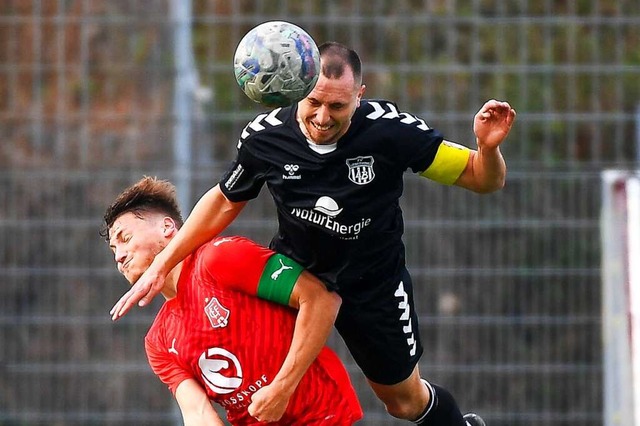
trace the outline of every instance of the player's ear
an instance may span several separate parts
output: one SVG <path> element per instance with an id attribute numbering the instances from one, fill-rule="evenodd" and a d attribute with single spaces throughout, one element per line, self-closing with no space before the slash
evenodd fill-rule
<path id="1" fill-rule="evenodd" d="M 170 217 L 166 216 L 163 220 L 163 236 L 168 237 L 172 236 L 172 235 L 178 231 L 175 221 Z"/>
<path id="2" fill-rule="evenodd" d="M 362 84 L 358 91 L 357 96 L 357 107 L 361 106 L 360 105 L 360 103 L 366 89 L 366 85 Z"/>

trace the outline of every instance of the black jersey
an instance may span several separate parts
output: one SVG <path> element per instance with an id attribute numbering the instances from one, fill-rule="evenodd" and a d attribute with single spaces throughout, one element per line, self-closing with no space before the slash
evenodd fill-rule
<path id="1" fill-rule="evenodd" d="M 409 169 L 417 173 L 426 170 L 431 164 L 443 140 L 442 135 L 419 118 L 399 111 L 393 102 L 368 100 L 360 102 L 347 133 L 340 138 L 334 151 L 322 155 L 311 149 L 295 118 L 297 105 L 259 115 L 245 127 L 239 140 L 237 158 L 220 183 L 221 190 L 230 201 L 238 202 L 256 198 L 265 182 L 274 199 L 277 209 L 279 228 L 271 243 L 271 248 L 296 260 L 344 297 L 393 279 L 404 267 L 403 222 L 399 199 L 403 191 L 403 173 Z"/>

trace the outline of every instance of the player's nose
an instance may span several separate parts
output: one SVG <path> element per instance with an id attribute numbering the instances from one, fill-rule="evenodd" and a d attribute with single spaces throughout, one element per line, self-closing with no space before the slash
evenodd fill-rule
<path id="1" fill-rule="evenodd" d="M 329 108 L 323 105 L 317 109 L 316 116 L 316 122 L 320 125 L 325 125 L 329 123 L 330 119 L 330 117 Z"/>
<path id="2" fill-rule="evenodd" d="M 127 255 L 126 250 L 123 249 L 116 246 L 114 253 L 115 262 L 117 263 L 118 267 L 119 268 L 120 268 L 125 260 Z"/>

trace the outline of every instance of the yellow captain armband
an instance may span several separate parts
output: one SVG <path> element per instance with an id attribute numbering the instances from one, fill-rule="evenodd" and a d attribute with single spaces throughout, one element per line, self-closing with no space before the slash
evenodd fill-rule
<path id="1" fill-rule="evenodd" d="M 440 145 L 433 161 L 429 167 L 424 171 L 420 173 L 420 175 L 440 183 L 447 185 L 451 185 L 455 183 L 466 167 L 471 151 L 467 147 L 445 140 Z"/>

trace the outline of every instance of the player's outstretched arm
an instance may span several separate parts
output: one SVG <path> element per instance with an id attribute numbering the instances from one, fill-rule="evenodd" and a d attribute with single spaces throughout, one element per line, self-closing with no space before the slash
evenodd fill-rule
<path id="1" fill-rule="evenodd" d="M 187 379 L 178 385 L 175 393 L 175 397 L 181 411 L 185 426 L 199 426 L 203 425 L 220 426 L 224 426 L 224 422 L 220 418 L 213 408 L 204 390 L 194 379 Z"/>
<path id="2" fill-rule="evenodd" d="M 262 388 L 253 395 L 251 404 L 248 408 L 250 415 L 262 421 L 278 421 L 284 413 L 290 398 L 305 373 L 320 352 L 330 334 L 342 300 L 336 293 L 328 291 L 322 282 L 305 270 L 299 277 L 290 297 L 290 306 L 299 310 L 297 317 L 293 336 L 289 351 L 281 368 L 270 385 Z"/>
<path id="3" fill-rule="evenodd" d="M 196 249 L 219 234 L 234 220 L 246 204 L 246 202 L 235 203 L 228 200 L 217 185 L 202 196 L 180 230 L 164 249 L 157 255 L 149 267 L 129 290 L 116 303 L 110 311 L 111 316 L 114 321 L 123 316 L 137 303 L 141 306 L 147 305 L 162 289 L 167 276 L 175 266 Z"/>
<path id="4" fill-rule="evenodd" d="M 486 102 L 474 117 L 473 128 L 478 149 L 471 152 L 467 166 L 455 184 L 478 193 L 488 193 L 500 189 L 504 186 L 506 175 L 506 165 L 499 148 L 500 144 L 505 140 L 510 131 L 516 116 L 515 110 L 506 102 L 491 100 Z"/>

